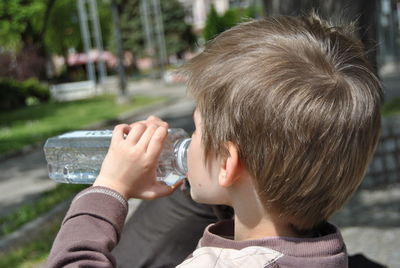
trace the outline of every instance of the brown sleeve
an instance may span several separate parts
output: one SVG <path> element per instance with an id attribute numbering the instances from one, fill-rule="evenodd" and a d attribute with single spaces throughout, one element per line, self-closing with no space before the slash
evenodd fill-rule
<path id="1" fill-rule="evenodd" d="M 90 187 L 77 195 L 72 202 L 71 206 L 65 217 L 61 227 L 55 239 L 47 263 L 47 267 L 115 267 L 116 263 L 115 259 L 111 254 L 111 252 L 118 242 L 128 210 L 128 203 L 120 194 L 107 188 L 101 187 Z"/>

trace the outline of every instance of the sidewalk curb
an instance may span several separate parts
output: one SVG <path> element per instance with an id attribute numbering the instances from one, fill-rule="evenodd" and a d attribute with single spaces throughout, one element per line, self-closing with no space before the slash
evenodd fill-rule
<path id="1" fill-rule="evenodd" d="M 114 125 L 119 124 L 125 121 L 129 118 L 139 116 L 143 114 L 146 114 L 150 112 L 155 109 L 166 107 L 178 101 L 180 99 L 175 97 L 176 98 L 171 98 L 141 107 L 135 108 L 122 114 L 114 119 L 109 119 L 103 120 L 90 124 L 86 126 L 82 127 L 82 129 L 95 129 L 101 128 L 107 125 Z M 0 154 L 0 162 L 6 161 L 6 160 L 20 156 L 31 152 L 40 147 L 44 146 L 45 141 L 41 141 L 36 143 L 26 146 L 19 150 L 3 154 Z"/>
<path id="2" fill-rule="evenodd" d="M 48 225 L 55 217 L 64 215 L 68 209 L 73 197 L 72 197 L 52 208 L 51 210 L 32 221 L 25 224 L 22 227 L 0 239 L 0 252 L 6 252 L 23 244 L 32 240 L 41 235 Z"/>
<path id="3" fill-rule="evenodd" d="M 45 231 L 49 223 L 57 217 L 64 217 L 75 195 L 64 201 L 53 208 L 51 210 L 32 221 L 27 223 L 17 230 L 11 233 L 0 239 L 0 252 L 6 252 L 24 244 L 40 236 L 43 231 Z M 129 206 L 129 210 L 125 222 L 127 222 L 130 218 L 139 205 L 141 204 L 142 200 L 138 199 L 128 199 Z"/>

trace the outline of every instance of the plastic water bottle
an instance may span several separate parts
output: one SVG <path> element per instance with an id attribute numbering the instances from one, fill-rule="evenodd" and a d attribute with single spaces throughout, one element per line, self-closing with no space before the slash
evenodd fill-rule
<path id="1" fill-rule="evenodd" d="M 54 180 L 62 183 L 93 184 L 100 171 L 101 166 L 110 145 L 112 134 L 112 130 L 97 130 L 95 131 L 76 131 L 70 132 L 54 137 L 48 139 L 44 146 L 45 155 L 48 165 L 49 177 Z M 183 129 L 176 128 L 172 128 L 168 130 L 168 135 L 159 159 L 157 170 L 157 180 L 161 181 L 170 186 L 185 178 L 187 173 L 187 149 L 191 140 Z"/>

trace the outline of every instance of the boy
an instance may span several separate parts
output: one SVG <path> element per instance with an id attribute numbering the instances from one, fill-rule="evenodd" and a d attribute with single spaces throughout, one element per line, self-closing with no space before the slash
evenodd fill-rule
<path id="1" fill-rule="evenodd" d="M 360 42 L 352 36 L 350 27 L 335 27 L 313 15 L 309 17 L 277 17 L 241 24 L 221 34 L 208 44 L 205 50 L 186 65 L 189 93 L 195 98 L 197 106 L 194 117 L 196 127 L 188 152 L 188 177 L 191 187 L 191 196 L 196 201 L 209 204 L 222 204 L 234 207 L 234 220 L 221 222 L 207 227 L 197 249 L 180 267 L 328 267 L 347 267 L 347 257 L 345 245 L 337 228 L 327 223 L 327 219 L 344 204 L 361 182 L 378 140 L 380 124 L 379 108 L 382 94 L 380 84 L 368 64 Z M 49 260 L 49 266 L 82 265 L 107 267 L 116 265 L 110 252 L 117 243 L 127 211 L 127 198 L 153 199 L 170 194 L 176 187 L 169 188 L 155 182 L 155 168 L 169 125 L 154 117 L 145 121 L 129 125 L 120 125 L 115 128 L 110 148 L 94 186 L 84 191 L 75 198 L 54 244 Z"/>

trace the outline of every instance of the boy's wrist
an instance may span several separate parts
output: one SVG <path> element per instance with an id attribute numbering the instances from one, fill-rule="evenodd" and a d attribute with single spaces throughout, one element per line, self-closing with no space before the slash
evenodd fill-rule
<path id="1" fill-rule="evenodd" d="M 93 185 L 93 187 L 104 187 L 114 191 L 121 195 L 125 200 L 129 200 L 130 198 L 129 193 L 128 195 L 128 190 L 124 189 L 127 188 L 113 181 L 108 179 L 104 179 L 103 177 L 99 176 L 96 180 Z"/>

